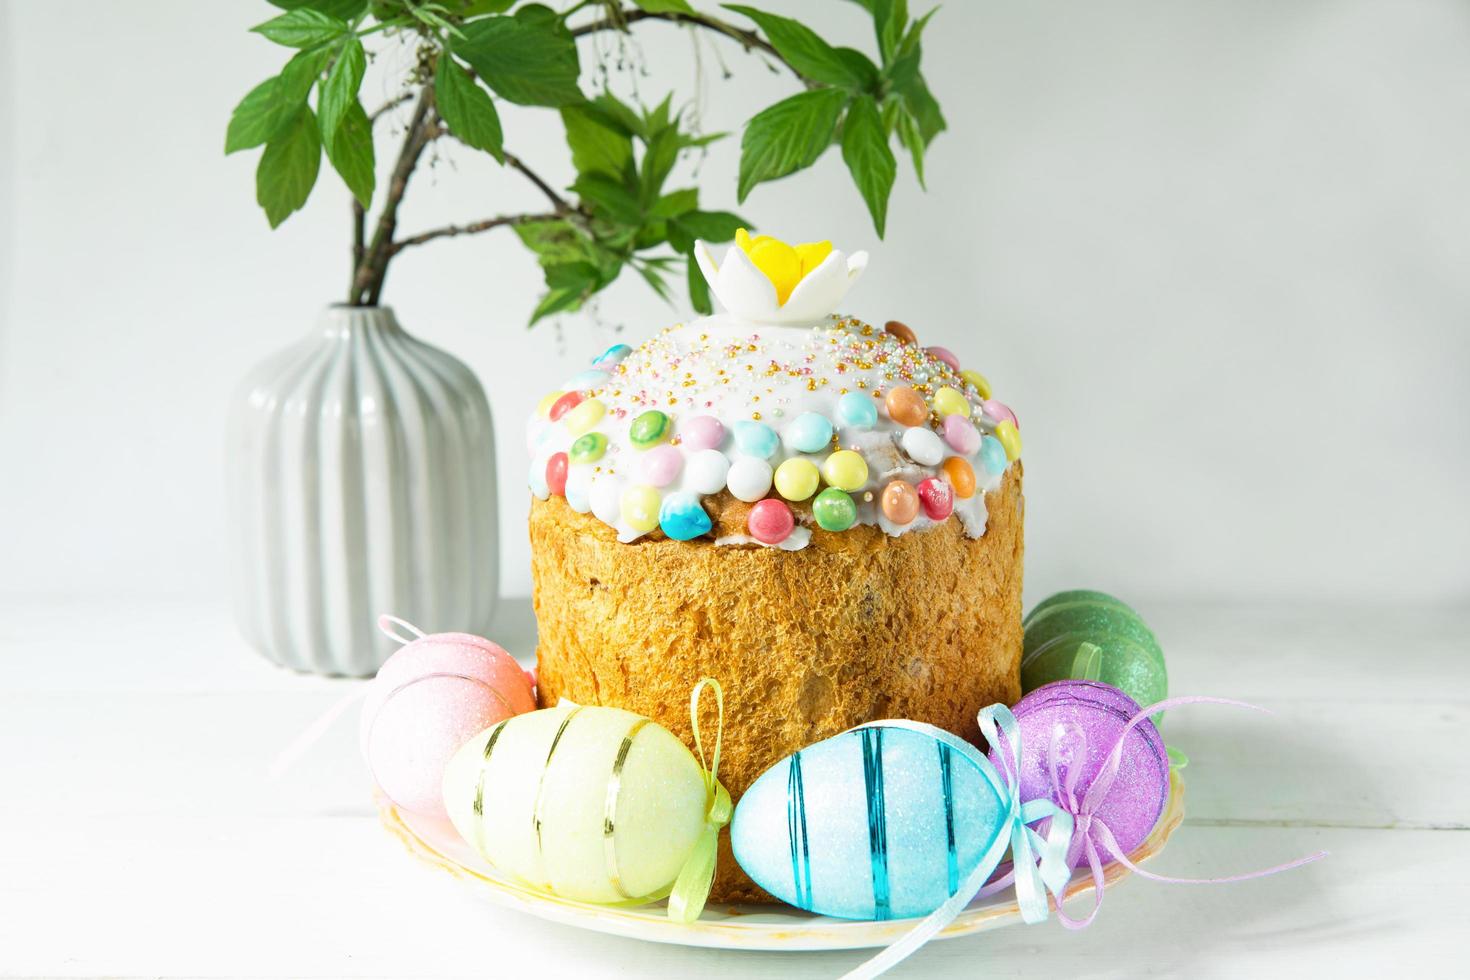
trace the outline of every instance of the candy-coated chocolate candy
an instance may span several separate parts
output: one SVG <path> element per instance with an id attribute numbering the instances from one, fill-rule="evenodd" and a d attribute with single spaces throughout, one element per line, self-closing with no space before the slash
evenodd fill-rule
<path id="1" fill-rule="evenodd" d="M 649 410 L 636 417 L 630 426 L 629 435 L 630 440 L 635 447 L 645 450 L 659 444 L 669 435 L 670 421 L 666 414 L 657 410 Z"/>
<path id="2" fill-rule="evenodd" d="M 675 540 L 686 541 L 705 534 L 712 528 L 712 521 L 701 505 L 699 497 L 695 493 L 677 492 L 670 494 L 663 500 L 659 515 L 659 524 L 666 536 Z"/>
<path id="3" fill-rule="evenodd" d="M 856 505 L 848 493 L 834 486 L 830 486 L 817 495 L 812 504 L 813 514 L 819 526 L 827 531 L 844 531 L 855 523 L 857 514 Z"/>
<path id="4" fill-rule="evenodd" d="M 605 416 L 607 411 L 606 404 L 597 398 L 591 398 L 583 401 L 572 408 L 563 415 L 562 420 L 571 434 L 577 436 L 587 432 L 600 422 Z"/>
<path id="5" fill-rule="evenodd" d="M 890 320 L 885 325 L 885 332 L 893 336 L 902 344 L 914 344 L 918 341 L 915 332 L 905 324 L 896 320 Z"/>
<path id="6" fill-rule="evenodd" d="M 885 404 L 890 417 L 897 423 L 907 426 L 919 426 L 928 418 L 928 407 L 921 395 L 911 387 L 901 386 L 890 389 L 885 398 Z"/>
<path id="7" fill-rule="evenodd" d="M 1010 421 L 1018 427 L 1018 420 L 1013 411 L 1005 404 L 993 399 L 988 399 L 983 402 L 983 411 L 989 417 L 998 421 Z"/>
<path id="8" fill-rule="evenodd" d="M 621 519 L 631 528 L 640 532 L 647 532 L 658 526 L 661 495 L 658 490 L 650 486 L 635 485 L 627 488 L 622 494 L 621 507 Z"/>
<path id="9" fill-rule="evenodd" d="M 837 416 L 844 425 L 855 428 L 869 428 L 877 424 L 878 418 L 877 406 L 874 397 L 864 392 L 848 392 L 839 398 L 836 407 Z"/>
<path id="10" fill-rule="evenodd" d="M 807 411 L 796 417 L 787 427 L 785 433 L 786 442 L 794 450 L 808 453 L 820 451 L 827 447 L 833 437 L 833 425 L 824 415 Z"/>
<path id="11" fill-rule="evenodd" d="M 981 435 L 974 425 L 965 418 L 958 415 L 948 415 L 943 422 L 944 440 L 955 452 L 963 456 L 972 456 L 980 446 Z"/>
<path id="12" fill-rule="evenodd" d="M 763 498 L 771 488 L 773 476 L 772 468 L 766 460 L 751 456 L 741 456 L 733 460 L 727 473 L 727 484 L 732 495 L 745 502 L 754 502 Z"/>
<path id="13" fill-rule="evenodd" d="M 590 369 L 577 374 L 562 386 L 564 390 L 577 390 L 586 391 L 602 387 L 608 381 L 608 372 L 596 369 Z"/>
<path id="14" fill-rule="evenodd" d="M 975 389 L 981 400 L 989 400 L 992 395 L 991 385 L 985 377 L 977 371 L 968 369 L 960 371 L 961 378 Z"/>
<path id="15" fill-rule="evenodd" d="M 546 480 L 547 457 L 538 456 L 530 465 L 528 477 L 528 485 L 533 495 L 540 499 L 546 499 L 550 492 Z"/>
<path id="16" fill-rule="evenodd" d="M 976 485 L 976 478 L 971 464 L 966 460 L 955 455 L 945 460 L 942 467 L 945 476 L 959 498 L 967 499 L 974 495 Z"/>
<path id="17" fill-rule="evenodd" d="M 957 356 L 953 352 L 946 348 L 941 346 L 931 346 L 926 349 L 930 355 L 938 359 L 947 365 L 953 370 L 957 372 L 960 370 L 960 363 Z"/>
<path id="18" fill-rule="evenodd" d="M 916 489 L 923 511 L 928 518 L 936 522 L 946 520 L 953 511 L 954 501 L 954 490 L 948 482 L 934 477 L 929 477 L 919 482 Z"/>
<path id="19" fill-rule="evenodd" d="M 686 463 L 686 484 L 694 491 L 704 494 L 714 494 L 725 488 L 730 466 L 730 459 L 717 449 L 705 449 L 691 454 Z"/>
<path id="20" fill-rule="evenodd" d="M 942 417 L 957 416 L 968 418 L 971 413 L 971 407 L 969 402 L 961 392 L 949 386 L 943 386 L 938 389 L 934 396 L 934 408 Z"/>
<path id="21" fill-rule="evenodd" d="M 627 344 L 619 343 L 611 346 L 593 360 L 593 366 L 605 365 L 610 366 L 619 363 L 631 353 L 633 348 Z"/>
<path id="22" fill-rule="evenodd" d="M 915 488 L 907 482 L 900 480 L 893 480 L 883 490 L 880 502 L 883 513 L 892 523 L 906 525 L 914 520 L 920 508 L 920 502 Z"/>
<path id="23" fill-rule="evenodd" d="M 679 449 L 670 445 L 659 445 L 648 450 L 639 460 L 639 468 L 645 483 L 655 487 L 666 487 L 675 480 L 683 466 L 683 456 Z"/>
<path id="24" fill-rule="evenodd" d="M 679 431 L 682 444 L 691 451 L 717 449 L 723 441 L 725 433 L 724 425 L 715 416 L 699 415 L 681 420 Z"/>
<path id="25" fill-rule="evenodd" d="M 574 467 L 569 470 L 565 484 L 565 495 L 567 503 L 576 513 L 587 513 L 590 509 L 590 492 L 593 476 L 593 470 L 587 466 Z"/>
<path id="26" fill-rule="evenodd" d="M 542 398 L 538 404 L 536 414 L 543 419 L 549 417 L 551 407 L 566 393 L 562 391 L 558 390 L 549 393 Z"/>
<path id="27" fill-rule="evenodd" d="M 773 456 L 779 446 L 779 439 L 775 431 L 763 422 L 748 420 L 741 420 L 734 423 L 733 430 L 736 448 L 743 454 L 764 460 Z"/>
<path id="28" fill-rule="evenodd" d="M 547 419 L 537 416 L 533 416 L 528 423 L 526 431 L 526 444 L 528 452 L 534 456 L 538 448 L 550 434 L 552 425 Z"/>
<path id="29" fill-rule="evenodd" d="M 982 438 L 979 453 L 979 460 L 982 466 L 989 475 L 996 476 L 1003 474 L 1007 467 L 1008 459 L 1004 446 L 996 436 L 986 436 Z"/>
<path id="30" fill-rule="evenodd" d="M 1021 438 L 1014 422 L 1010 421 L 1003 421 L 998 424 L 994 431 L 994 436 L 1000 441 L 1004 448 L 1008 459 L 1013 461 L 1021 456 Z"/>
<path id="31" fill-rule="evenodd" d="M 604 477 L 593 483 L 588 495 L 592 513 L 605 524 L 615 525 L 621 520 L 621 501 L 624 488 L 622 482 L 612 478 Z"/>
<path id="32" fill-rule="evenodd" d="M 822 477 L 833 487 L 846 491 L 854 491 L 859 489 L 866 483 L 869 471 L 865 460 L 858 452 L 851 450 L 840 450 L 829 455 L 822 465 Z"/>
<path id="33" fill-rule="evenodd" d="M 751 508 L 747 520 L 747 529 L 752 537 L 765 544 L 778 544 L 786 539 L 791 533 L 794 527 L 794 517 L 788 505 L 783 501 L 773 498 L 769 498 L 760 501 Z"/>
<path id="34" fill-rule="evenodd" d="M 806 500 L 815 493 L 820 481 L 820 473 L 817 466 L 809 460 L 801 457 L 794 457 L 783 461 L 774 473 L 774 482 L 777 492 L 790 501 Z"/>
<path id="35" fill-rule="evenodd" d="M 925 466 L 934 466 L 939 464 L 945 456 L 945 446 L 939 436 L 928 428 L 920 427 L 912 427 L 905 430 L 900 439 L 902 448 L 915 462 Z"/>
<path id="36" fill-rule="evenodd" d="M 595 462 L 603 456 L 606 450 L 608 442 L 606 435 L 600 432 L 588 432 L 577 438 L 571 445 L 569 455 L 572 463 L 590 463 Z"/>
<path id="37" fill-rule="evenodd" d="M 556 400 L 550 407 L 548 417 L 554 422 L 559 420 L 584 400 L 584 395 L 578 391 L 568 391 Z"/>
<path id="38" fill-rule="evenodd" d="M 546 464 L 545 479 L 549 492 L 553 494 L 564 496 L 568 469 L 568 455 L 563 452 L 557 452 L 550 456 Z"/>

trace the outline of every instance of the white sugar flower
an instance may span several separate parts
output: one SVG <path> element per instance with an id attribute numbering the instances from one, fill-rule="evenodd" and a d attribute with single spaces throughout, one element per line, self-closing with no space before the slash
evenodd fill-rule
<path id="1" fill-rule="evenodd" d="M 816 325 L 832 314 L 866 267 L 868 254 L 860 251 L 849 257 L 826 241 L 792 246 L 768 236 L 752 237 L 742 228 L 720 264 L 716 264 L 708 243 L 697 240 L 694 254 L 709 287 L 730 314 L 753 323 L 792 325 Z"/>

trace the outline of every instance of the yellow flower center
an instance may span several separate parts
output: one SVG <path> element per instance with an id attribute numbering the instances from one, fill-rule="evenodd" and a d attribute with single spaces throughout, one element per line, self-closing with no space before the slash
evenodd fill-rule
<path id="1" fill-rule="evenodd" d="M 761 235 L 752 237 L 743 227 L 736 232 L 736 244 L 744 251 L 751 261 L 771 282 L 776 289 L 778 305 L 784 305 L 799 282 L 819 265 L 832 251 L 831 241 L 804 243 L 793 246 L 771 236 Z"/>

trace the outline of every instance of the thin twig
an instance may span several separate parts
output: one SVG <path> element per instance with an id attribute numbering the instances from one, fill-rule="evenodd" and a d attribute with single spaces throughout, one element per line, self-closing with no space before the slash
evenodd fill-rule
<path id="1" fill-rule="evenodd" d="M 627 26 L 640 21 L 653 20 L 679 24 L 699 26 L 723 35 L 737 42 L 746 50 L 759 50 L 785 67 L 802 80 L 809 89 L 815 87 L 813 83 L 803 77 L 773 46 L 754 31 L 746 30 L 708 15 L 654 12 L 634 9 L 620 9 L 616 17 L 608 17 L 571 29 L 572 37 L 579 37 L 606 30 L 625 30 Z"/>
<path id="2" fill-rule="evenodd" d="M 559 214 L 566 214 L 576 210 L 549 185 L 546 181 L 533 171 L 518 157 L 510 153 L 504 153 L 504 159 L 506 164 L 519 171 L 531 181 L 548 199 L 553 205 Z"/>
<path id="3" fill-rule="evenodd" d="M 413 98 L 414 94 L 411 90 L 404 92 L 390 100 L 371 113 L 369 117 L 370 122 L 375 122 L 381 117 L 409 101 Z"/>
<path id="4" fill-rule="evenodd" d="M 391 248 L 391 254 L 395 254 L 407 247 L 419 245 L 438 238 L 481 233 L 498 227 L 520 225 L 546 221 L 554 221 L 562 217 L 561 212 L 550 212 L 501 216 L 461 225 L 452 225 L 430 230 L 394 242 Z"/>
<path id="5" fill-rule="evenodd" d="M 355 295 L 357 271 L 362 264 L 365 254 L 365 210 L 354 194 L 351 198 L 353 235 L 352 258 L 352 269 L 349 287 L 349 302 Z"/>
<path id="6" fill-rule="evenodd" d="M 366 254 L 354 277 L 352 302 L 376 305 L 382 290 L 388 260 L 391 255 L 398 208 L 406 190 L 409 179 L 427 143 L 426 134 L 433 125 L 433 87 L 427 84 L 422 87 L 397 161 L 392 174 L 382 212 Z"/>

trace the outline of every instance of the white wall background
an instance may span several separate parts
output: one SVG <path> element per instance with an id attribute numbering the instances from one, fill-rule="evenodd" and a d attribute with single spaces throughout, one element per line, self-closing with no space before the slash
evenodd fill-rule
<path id="1" fill-rule="evenodd" d="M 1470 597 L 1470 4 L 1461 0 L 996 0 L 947 4 L 930 27 L 924 60 L 952 127 L 932 148 L 927 196 L 902 162 L 886 242 L 878 243 L 835 151 L 810 174 L 757 189 L 741 211 L 770 232 L 872 249 L 873 263 L 849 305 L 871 321 L 899 317 L 987 374 L 1023 419 L 1028 483 L 1028 603 L 1055 588 L 1090 583 L 1128 595 L 1439 600 Z M 229 392 L 250 363 L 309 329 L 319 308 L 346 290 L 347 195 L 329 174 L 307 209 L 273 234 L 253 204 L 254 155 L 221 156 L 225 119 L 238 97 L 282 63 L 281 50 L 244 31 L 273 12 L 259 0 L 130 3 L 0 0 L 0 592 L 215 595 L 226 587 L 221 438 Z M 503 575 L 511 594 L 529 591 L 521 421 L 540 395 L 605 346 L 618 326 L 634 339 L 677 318 L 635 278 L 617 285 L 590 315 L 524 330 L 541 283 L 532 258 L 504 231 L 409 252 L 394 266 L 386 296 L 410 330 L 464 358 L 481 374 L 501 427 Z M 542 205 L 519 176 L 445 146 L 435 168 L 416 177 L 401 225 L 410 230 Z M 719 49 L 736 78 L 723 85 L 704 41 L 707 128 L 730 129 L 795 86 L 730 45 Z M 648 24 L 622 51 L 650 73 L 635 79 L 645 95 L 693 91 L 692 41 L 680 29 Z M 561 181 L 571 177 L 553 112 L 507 111 L 507 145 Z M 860 8 L 833 0 L 767 4 L 796 9 L 835 41 L 871 48 Z M 731 140 L 703 165 L 705 205 L 732 207 L 738 147 Z M 367 91 L 390 94 L 376 73 Z"/>

